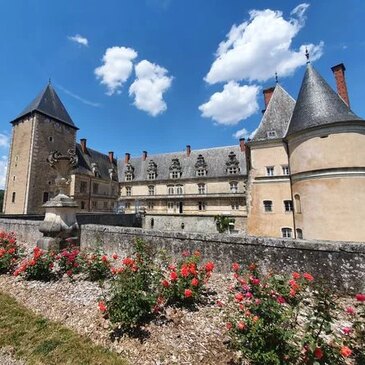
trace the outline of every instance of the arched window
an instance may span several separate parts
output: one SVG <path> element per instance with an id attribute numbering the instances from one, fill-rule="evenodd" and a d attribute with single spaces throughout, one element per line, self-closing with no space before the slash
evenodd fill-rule
<path id="1" fill-rule="evenodd" d="M 301 207 L 301 203 L 300 196 L 299 194 L 295 194 L 294 196 L 295 204 L 295 212 L 298 214 L 302 213 Z"/>

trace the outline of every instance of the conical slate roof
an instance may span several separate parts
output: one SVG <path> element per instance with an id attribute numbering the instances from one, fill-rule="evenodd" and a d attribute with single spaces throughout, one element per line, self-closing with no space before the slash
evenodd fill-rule
<path id="1" fill-rule="evenodd" d="M 49 83 L 35 99 L 15 118 L 14 122 L 32 112 L 36 111 L 59 121 L 76 129 L 78 129 L 73 122 L 66 109 L 62 103 L 56 92 L 50 83 Z"/>
<path id="2" fill-rule="evenodd" d="M 362 119 L 356 115 L 338 95 L 327 83 L 317 71 L 313 67 L 309 62 L 307 67 L 295 107 L 289 126 L 287 136 L 288 136 L 307 129 L 338 122 L 357 121 L 362 121 Z"/>
<path id="3" fill-rule="evenodd" d="M 293 112 L 295 104 L 295 100 L 278 84 L 277 84 L 272 95 L 258 128 L 252 140 L 253 142 L 258 141 L 264 141 L 272 139 L 283 138 L 287 130 L 289 122 Z"/>

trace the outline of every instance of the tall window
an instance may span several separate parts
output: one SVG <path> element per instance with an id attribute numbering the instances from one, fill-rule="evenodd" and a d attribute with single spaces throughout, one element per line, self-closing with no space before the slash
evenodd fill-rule
<path id="1" fill-rule="evenodd" d="M 174 186 L 170 186 L 172 185 L 168 186 L 168 195 L 173 195 L 174 193 Z"/>
<path id="2" fill-rule="evenodd" d="M 15 203 L 16 196 L 16 192 L 13 192 L 12 195 L 12 203 Z"/>
<path id="3" fill-rule="evenodd" d="M 281 229 L 282 233 L 282 237 L 285 238 L 291 238 L 292 236 L 292 229 L 290 228 L 284 227 L 286 228 L 283 228 Z"/>
<path id="4" fill-rule="evenodd" d="M 198 193 L 201 194 L 205 194 L 206 192 L 206 185 L 202 183 L 200 184 L 198 184 Z"/>
<path id="5" fill-rule="evenodd" d="M 232 210 L 239 210 L 239 203 L 237 202 L 233 202 L 231 205 Z"/>
<path id="6" fill-rule="evenodd" d="M 263 201 L 264 209 L 265 212 L 272 212 L 272 201 L 268 200 L 264 200 L 266 201 Z"/>
<path id="7" fill-rule="evenodd" d="M 287 165 L 283 165 L 282 167 L 283 175 L 289 175 L 289 166 Z"/>
<path id="8" fill-rule="evenodd" d="M 149 186 L 148 189 L 148 194 L 151 195 L 155 195 L 155 186 Z"/>
<path id="9" fill-rule="evenodd" d="M 206 209 L 206 203 L 204 202 L 198 202 L 198 207 L 199 211 L 205 211 Z"/>
<path id="10" fill-rule="evenodd" d="M 92 208 L 95 209 L 97 208 L 97 201 L 92 201 Z"/>
<path id="11" fill-rule="evenodd" d="M 126 202 L 125 205 L 125 209 L 130 209 L 131 207 L 131 206 L 130 202 Z"/>
<path id="12" fill-rule="evenodd" d="M 174 207 L 174 203 L 172 202 L 168 202 L 167 205 L 168 210 L 169 209 L 173 209 Z"/>
<path id="13" fill-rule="evenodd" d="M 272 166 L 267 166 L 266 168 L 266 172 L 267 176 L 274 176 L 274 167 Z"/>
<path id="14" fill-rule="evenodd" d="M 176 194 L 181 195 L 183 194 L 183 186 L 181 185 L 177 185 L 176 188 Z"/>
<path id="15" fill-rule="evenodd" d="M 106 209 L 108 208 L 108 202 L 106 201 L 105 200 L 103 204 L 105 210 Z"/>
<path id="16" fill-rule="evenodd" d="M 93 194 L 98 194 L 99 184 L 95 183 L 93 183 Z"/>
<path id="17" fill-rule="evenodd" d="M 293 202 L 290 200 L 285 200 L 284 202 L 284 206 L 285 212 L 292 212 L 293 210 Z"/>
<path id="18" fill-rule="evenodd" d="M 80 184 L 80 193 L 86 193 L 87 191 L 87 182 L 83 181 L 81 181 Z"/>
<path id="19" fill-rule="evenodd" d="M 238 183 L 236 182 L 230 182 L 230 192 L 233 193 L 238 193 Z"/>
<path id="20" fill-rule="evenodd" d="M 148 202 L 147 205 L 148 210 L 153 210 L 154 208 L 154 203 L 152 202 Z"/>
<path id="21" fill-rule="evenodd" d="M 295 204 L 295 212 L 299 214 L 302 213 L 301 207 L 301 203 L 300 196 L 299 194 L 295 194 L 294 196 Z"/>
<path id="22" fill-rule="evenodd" d="M 48 192 L 44 192 L 43 195 L 43 203 L 46 203 L 49 199 L 49 193 Z"/>
<path id="23" fill-rule="evenodd" d="M 299 239 L 303 239 L 303 233 L 302 229 L 296 229 L 297 238 Z"/>
<path id="24" fill-rule="evenodd" d="M 81 209 L 85 209 L 85 202 L 83 201 L 81 201 Z"/>
<path id="25" fill-rule="evenodd" d="M 126 196 L 131 196 L 132 190 L 132 188 L 128 186 L 127 188 L 126 186 Z"/>

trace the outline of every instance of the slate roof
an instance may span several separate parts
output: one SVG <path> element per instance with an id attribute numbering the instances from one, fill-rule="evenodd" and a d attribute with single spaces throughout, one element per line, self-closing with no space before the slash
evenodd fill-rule
<path id="1" fill-rule="evenodd" d="M 307 67 L 295 107 L 289 126 L 287 136 L 288 136 L 307 129 L 338 122 L 357 121 L 362 121 L 362 119 L 356 115 L 328 84 L 309 62 Z"/>
<path id="2" fill-rule="evenodd" d="M 157 165 L 157 178 L 152 181 L 166 180 L 177 181 L 180 179 L 170 179 L 170 168 L 173 158 L 178 158 L 181 165 L 182 171 L 181 179 L 192 178 L 201 179 L 201 177 L 197 177 L 195 165 L 197 161 L 198 156 L 202 155 L 207 165 L 207 173 L 206 177 L 244 176 L 247 175 L 245 153 L 241 151 L 239 146 L 235 145 L 231 146 L 213 148 L 196 150 L 192 150 L 190 156 L 188 157 L 185 152 L 177 152 L 173 153 L 159 154 L 148 156 L 144 162 L 141 157 L 135 158 L 131 158 L 130 162 L 134 168 L 134 178 L 132 182 L 139 181 L 143 181 L 147 180 L 147 170 L 150 160 L 153 160 Z M 240 172 L 236 175 L 227 175 L 226 170 L 226 163 L 229 159 L 229 155 L 231 151 L 235 153 L 239 164 Z M 118 172 L 119 182 L 125 182 L 125 163 L 124 159 L 118 159 Z"/>
<path id="3" fill-rule="evenodd" d="M 78 166 L 74 171 L 77 173 L 91 175 L 89 176 L 94 176 L 93 172 L 93 168 L 92 164 L 95 163 L 97 164 L 97 168 L 101 179 L 111 180 L 110 179 L 109 169 L 114 168 L 115 176 L 113 180 L 117 181 L 117 162 L 115 158 L 112 166 L 109 160 L 109 156 L 89 148 L 87 148 L 87 153 L 83 153 L 82 149 L 80 144 L 76 144 L 76 152 L 78 159 Z"/>
<path id="4" fill-rule="evenodd" d="M 290 120 L 295 106 L 295 100 L 278 84 L 277 84 L 262 118 L 259 126 L 252 140 L 253 142 L 258 141 L 264 141 L 272 139 L 284 138 Z M 271 136 L 268 132 L 274 132 Z"/>
<path id="5" fill-rule="evenodd" d="M 35 111 L 36 111 L 50 117 L 76 129 L 78 129 L 73 122 L 66 109 L 62 103 L 56 92 L 50 82 L 33 101 L 12 121 L 12 123 L 25 116 Z"/>

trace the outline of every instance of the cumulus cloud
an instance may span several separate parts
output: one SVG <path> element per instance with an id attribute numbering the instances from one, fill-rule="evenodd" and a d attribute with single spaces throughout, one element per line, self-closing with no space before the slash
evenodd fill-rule
<path id="1" fill-rule="evenodd" d="M 205 79 L 210 84 L 221 82 L 245 80 L 262 82 L 272 78 L 276 71 L 281 78 L 290 75 L 300 66 L 306 63 L 304 55 L 307 46 L 312 62 L 322 56 L 323 48 L 323 43 L 301 45 L 297 51 L 291 48 L 292 41 L 305 24 L 305 13 L 309 5 L 304 3 L 292 10 L 289 20 L 284 19 L 282 12 L 269 9 L 263 10 L 251 10 L 249 20 L 238 25 L 233 25 L 225 40 L 220 43 L 217 50 L 215 59 Z"/>
<path id="2" fill-rule="evenodd" d="M 4 148 L 8 148 L 9 146 L 9 136 L 5 134 L 1 133 L 0 134 L 0 147 Z"/>
<path id="3" fill-rule="evenodd" d="M 107 49 L 103 57 L 103 65 L 95 69 L 94 72 L 97 78 L 101 80 L 100 82 L 107 87 L 107 94 L 110 95 L 114 94 L 115 92 L 120 93 L 120 89 L 129 77 L 132 71 L 133 67 L 133 60 L 137 57 L 137 53 L 134 49 L 125 47 L 119 47 L 115 46 Z"/>
<path id="4" fill-rule="evenodd" d="M 150 62 L 146 60 L 141 60 L 135 67 L 136 78 L 129 88 L 129 95 L 134 97 L 134 105 L 139 109 L 145 111 L 151 115 L 156 116 L 167 109 L 166 103 L 163 99 L 163 94 L 170 88 L 173 78 L 167 75 L 168 71 L 164 68 L 156 64 Z"/>
<path id="5" fill-rule="evenodd" d="M 4 189 L 5 185 L 7 168 L 7 163 L 8 157 L 6 156 L 1 156 L 0 161 L 0 189 Z"/>
<path id="6" fill-rule="evenodd" d="M 212 119 L 219 124 L 230 125 L 235 125 L 241 120 L 245 119 L 254 114 L 258 109 L 257 96 L 260 88 L 256 85 L 246 85 L 240 86 L 236 81 L 229 81 L 224 87 L 222 92 L 217 92 L 213 94 L 208 102 L 199 106 L 201 112 L 203 117 L 211 118 Z"/>
<path id="7" fill-rule="evenodd" d="M 236 139 L 244 138 L 247 139 L 252 139 L 256 132 L 258 128 L 257 127 L 254 131 L 250 132 L 247 129 L 243 128 L 243 129 L 236 131 L 232 136 Z"/>
<path id="8" fill-rule="evenodd" d="M 76 36 L 69 36 L 68 39 L 79 44 L 84 46 L 88 46 L 88 40 L 87 38 L 82 36 L 78 34 L 74 35 Z"/>

